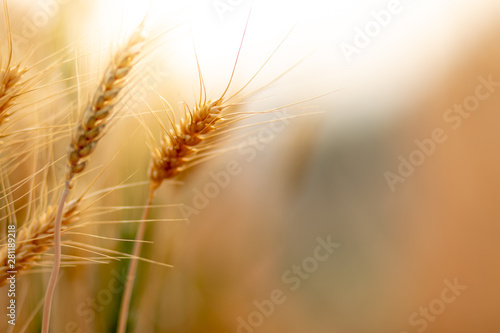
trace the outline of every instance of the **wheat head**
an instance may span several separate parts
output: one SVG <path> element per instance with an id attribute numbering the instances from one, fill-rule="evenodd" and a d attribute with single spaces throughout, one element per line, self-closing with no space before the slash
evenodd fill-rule
<path id="1" fill-rule="evenodd" d="M 149 172 L 149 176 L 152 189 L 157 189 L 164 180 L 172 178 L 181 172 L 188 166 L 190 159 L 199 151 L 198 147 L 206 138 L 208 134 L 216 130 L 221 120 L 223 120 L 222 113 L 229 106 L 224 103 L 223 97 L 214 101 L 200 102 L 192 111 L 188 109 L 179 124 L 174 124 L 172 129 L 166 132 L 162 138 L 160 146 L 153 150 L 152 155 L 152 159 Z"/>
<path id="2" fill-rule="evenodd" d="M 40 259 L 41 255 L 49 250 L 53 245 L 54 227 L 54 223 L 56 215 L 56 206 L 49 206 L 44 213 L 33 220 L 24 227 L 19 230 L 16 239 L 16 264 L 15 269 L 10 268 L 8 264 L 8 247 L 5 243 L 0 250 L 0 286 L 4 285 L 8 276 L 7 271 L 17 271 L 18 273 L 29 269 Z M 77 219 L 79 214 L 78 205 L 80 200 L 75 200 L 66 205 L 62 221 L 62 225 L 63 229 L 74 223 Z"/>
<path id="3" fill-rule="evenodd" d="M 10 115 L 8 111 L 10 107 L 14 102 L 19 92 L 23 88 L 23 83 L 22 78 L 25 73 L 28 70 L 19 65 L 9 68 L 3 69 L 0 74 L 0 127 L 5 122 Z"/>
<path id="4" fill-rule="evenodd" d="M 113 61 L 107 69 L 89 105 L 85 110 L 80 121 L 74 131 L 68 154 L 68 161 L 69 169 L 66 177 L 70 179 L 76 174 L 81 173 L 85 168 L 89 157 L 95 148 L 97 143 L 102 136 L 105 127 L 113 109 L 119 100 L 118 96 L 124 87 L 127 75 L 133 67 L 135 61 L 141 50 L 145 40 L 142 34 L 142 29 L 138 29 L 131 37 L 126 45 L 120 50 L 116 54 Z"/>

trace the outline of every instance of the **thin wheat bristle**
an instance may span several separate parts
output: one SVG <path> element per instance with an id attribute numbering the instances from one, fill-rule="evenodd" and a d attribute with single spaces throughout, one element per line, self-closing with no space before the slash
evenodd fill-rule
<path id="1" fill-rule="evenodd" d="M 152 154 L 152 161 L 149 174 L 152 188 L 155 189 L 159 187 L 163 181 L 174 177 L 185 169 L 189 162 L 189 158 L 198 152 L 197 146 L 206 139 L 206 135 L 214 131 L 219 123 L 222 119 L 222 112 L 229 106 L 224 104 L 222 98 L 215 101 L 209 101 L 204 103 L 200 103 L 193 111 L 185 111 L 185 116 L 181 119 L 180 124 L 175 124 L 173 128 L 162 137 L 161 145 L 154 150 Z"/>
<path id="2" fill-rule="evenodd" d="M 10 267 L 8 263 L 8 247 L 5 243 L 0 250 L 0 286 L 4 285 L 9 275 L 6 271 L 17 271 L 18 273 L 29 269 L 40 259 L 41 255 L 49 250 L 53 246 L 54 224 L 57 206 L 49 206 L 44 213 L 33 220 L 24 227 L 20 229 L 16 238 L 16 253 L 15 268 Z M 79 214 L 78 207 L 79 201 L 76 200 L 71 202 L 66 206 L 62 221 L 62 226 L 64 228 L 75 222 Z"/>
<path id="3" fill-rule="evenodd" d="M 98 141 L 102 136 L 104 129 L 113 109 L 116 105 L 118 101 L 118 96 L 124 87 L 127 75 L 132 68 L 145 40 L 142 34 L 142 29 L 138 29 L 132 36 L 125 47 L 116 54 L 114 60 L 109 66 L 92 99 L 89 106 L 85 110 L 79 123 L 74 132 L 68 155 L 68 162 L 69 166 L 68 179 L 72 178 L 74 174 L 81 173 L 85 168 L 88 158 L 95 148 Z"/>

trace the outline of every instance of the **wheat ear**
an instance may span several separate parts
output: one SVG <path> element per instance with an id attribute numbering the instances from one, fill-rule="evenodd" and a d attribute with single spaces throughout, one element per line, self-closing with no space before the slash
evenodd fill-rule
<path id="1" fill-rule="evenodd" d="M 28 70 L 18 65 L 13 67 L 9 68 L 2 69 L 0 75 L 0 126 L 3 125 L 10 115 L 8 111 L 13 104 L 20 90 L 23 88 L 24 84 L 22 78 L 25 73 Z"/>
<path id="2" fill-rule="evenodd" d="M 0 286 L 4 285 L 9 275 L 6 271 L 15 271 L 19 272 L 28 270 L 33 266 L 43 253 L 53 246 L 54 224 L 56 216 L 56 206 L 49 206 L 44 213 L 28 224 L 19 231 L 16 240 L 16 254 L 15 267 L 11 267 L 8 262 L 8 247 L 6 243 L 0 250 Z M 78 208 L 79 200 L 75 200 L 67 204 L 65 208 L 62 220 L 62 228 L 74 223 L 79 213 Z"/>
<path id="3" fill-rule="evenodd" d="M 3 1 L 3 6 L 5 18 L 5 28 L 7 36 L 7 41 L 8 47 L 7 49 L 8 55 L 5 67 L 2 63 L 2 67 L 0 70 L 0 126 L 3 125 L 10 115 L 8 111 L 18 96 L 19 93 L 25 85 L 22 79 L 27 69 L 27 68 L 22 67 L 20 63 L 12 67 L 13 43 L 9 12 L 6 1 Z"/>
<path id="4" fill-rule="evenodd" d="M 197 148 L 207 135 L 215 130 L 221 118 L 221 113 L 227 106 L 223 105 L 221 98 L 213 102 L 209 101 L 206 103 L 198 105 L 192 112 L 186 112 L 185 116 L 181 119 L 180 125 L 176 125 L 164 135 L 160 146 L 155 148 L 152 154 L 152 158 L 149 173 L 151 187 L 154 191 L 161 185 L 164 180 L 173 178 L 185 169 L 189 162 L 189 158 L 197 153 Z"/>
<path id="5" fill-rule="evenodd" d="M 140 52 L 143 45 L 144 39 L 141 32 L 143 30 L 137 30 L 129 40 L 126 46 L 116 54 L 114 60 L 108 68 L 89 105 L 85 110 L 73 134 L 72 142 L 69 148 L 68 161 L 69 169 L 66 177 L 70 179 L 76 174 L 81 173 L 85 168 L 88 158 L 95 148 L 101 136 L 113 109 L 119 100 L 118 96 L 125 84 L 126 77 L 132 68 L 134 61 Z"/>
<path id="6" fill-rule="evenodd" d="M 91 154 L 104 133 L 104 129 L 110 118 L 111 114 L 119 99 L 119 95 L 125 84 L 125 80 L 144 45 L 143 28 L 142 23 L 129 39 L 126 45 L 116 53 L 114 59 L 108 67 L 89 105 L 84 111 L 75 129 L 68 152 L 68 169 L 65 184 L 60 199 L 54 224 L 54 264 L 46 292 L 42 324 L 42 333 L 49 333 L 50 311 L 61 262 L 61 223 L 65 202 L 70 192 L 73 175 L 83 172 Z"/>

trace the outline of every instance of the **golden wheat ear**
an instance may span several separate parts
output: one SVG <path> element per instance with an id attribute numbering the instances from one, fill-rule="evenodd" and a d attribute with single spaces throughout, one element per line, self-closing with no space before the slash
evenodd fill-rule
<path id="1" fill-rule="evenodd" d="M 67 179 L 71 179 L 74 175 L 82 172 L 85 168 L 87 161 L 103 134 L 103 131 L 110 116 L 119 99 L 118 97 L 125 84 L 125 80 L 142 48 L 145 40 L 142 34 L 142 29 L 138 29 L 132 36 L 125 47 L 116 54 L 114 60 L 106 71 L 104 76 L 92 99 L 91 103 L 85 110 L 80 121 L 74 131 L 68 154 L 68 161 L 69 169 L 67 175 Z"/>
<path id="2" fill-rule="evenodd" d="M 27 68 L 23 67 L 21 63 L 14 65 L 12 63 L 13 51 L 13 43 L 10 19 L 8 8 L 6 1 L 4 0 L 3 3 L 4 17 L 7 45 L 7 59 L 5 62 L 2 56 L 0 72 L 0 126 L 2 126 L 9 116 L 9 110 L 26 84 L 23 80 L 23 77 L 27 70 Z"/>
<path id="3" fill-rule="evenodd" d="M 221 95 L 215 100 L 207 99 L 206 89 L 198 56 L 195 48 L 195 56 L 199 79 L 199 100 L 192 109 L 184 102 L 184 115 L 181 119 L 179 124 L 175 123 L 174 112 L 169 104 L 163 99 L 165 110 L 173 115 L 167 115 L 172 129 L 167 129 L 162 124 L 163 134 L 160 144 L 152 149 L 152 157 L 149 172 L 151 191 L 155 191 L 161 185 L 163 181 L 174 177 L 199 161 L 198 157 L 214 147 L 209 143 L 216 137 L 223 134 L 222 130 L 234 123 L 249 117 L 259 114 L 259 112 L 245 113 L 238 113 L 236 109 L 248 98 L 258 93 L 279 79 L 301 63 L 306 57 L 302 59 L 284 72 L 263 86 L 240 97 L 240 95 L 260 73 L 292 33 L 293 29 L 288 32 L 269 56 L 247 82 L 235 92 L 226 97 L 229 91 L 234 78 L 251 16 L 251 12 L 249 12 L 236 57 L 227 85 Z"/>
<path id="4" fill-rule="evenodd" d="M 184 103 L 184 115 L 181 119 L 179 124 L 175 123 L 174 111 L 165 99 L 161 98 L 171 125 L 171 129 L 167 130 L 158 119 L 163 130 L 163 134 L 160 145 L 153 149 L 151 162 L 149 171 L 150 185 L 150 192 L 154 193 L 165 179 L 171 179 L 184 170 L 189 162 L 189 158 L 196 154 L 197 148 L 206 138 L 208 134 L 224 126 L 220 125 L 224 111 L 230 106 L 227 101 L 235 97 L 234 95 L 225 100 L 225 96 L 229 89 L 233 80 L 247 30 L 250 17 L 250 12 L 249 14 L 228 83 L 220 97 L 214 100 L 207 100 L 206 90 L 201 68 L 197 53 L 195 48 L 195 55 L 199 79 L 199 99 L 192 111 L 186 103 Z M 167 113 L 171 112 L 172 116 Z"/>
<path id="5" fill-rule="evenodd" d="M 197 146 L 201 145 L 207 135 L 222 127 L 218 125 L 222 119 L 222 112 L 227 106 L 222 105 L 222 100 L 209 101 L 195 107 L 192 111 L 186 108 L 185 114 L 179 124 L 174 124 L 173 128 L 164 132 L 160 146 L 156 147 L 152 154 L 149 176 L 152 190 L 156 190 L 164 180 L 173 178 L 184 170 L 193 156 L 198 152 Z"/>
<path id="6" fill-rule="evenodd" d="M 2 68 L 0 76 L 0 126 L 2 126 L 7 120 L 10 115 L 9 110 L 14 103 L 20 92 L 23 88 L 25 84 L 23 81 L 23 77 L 27 70 L 27 68 L 22 67 L 19 63 L 17 66 L 11 67 Z"/>
<path id="7" fill-rule="evenodd" d="M 43 213 L 24 227 L 19 230 L 16 239 L 15 267 L 14 269 L 8 265 L 9 250 L 6 243 L 0 250 L 0 286 L 4 285 L 8 276 L 8 271 L 15 271 L 22 273 L 28 270 L 39 260 L 40 256 L 53 246 L 54 224 L 56 216 L 56 207 L 50 205 Z M 66 205 L 63 215 L 62 226 L 64 228 L 75 222 L 79 213 L 78 206 L 79 200 L 75 200 Z"/>

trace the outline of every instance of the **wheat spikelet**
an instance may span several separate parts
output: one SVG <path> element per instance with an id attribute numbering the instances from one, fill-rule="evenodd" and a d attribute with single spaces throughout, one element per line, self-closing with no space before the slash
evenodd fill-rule
<path id="1" fill-rule="evenodd" d="M 118 96 L 125 84 L 125 80 L 142 48 L 145 39 L 142 35 L 142 29 L 138 29 L 131 37 L 126 45 L 120 51 L 116 53 L 114 60 L 107 69 L 89 105 L 85 110 L 80 121 L 73 134 L 72 142 L 69 148 L 68 159 L 69 168 L 67 178 L 70 179 L 76 174 L 81 173 L 85 168 L 89 156 L 95 148 L 97 143 L 102 136 L 104 129 L 113 109 L 119 100 Z"/>
<path id="2" fill-rule="evenodd" d="M 18 232 L 16 239 L 16 264 L 15 269 L 10 268 L 8 264 L 8 247 L 5 243 L 0 250 L 0 286 L 4 285 L 8 276 L 7 271 L 15 271 L 19 272 L 29 270 L 40 257 L 44 253 L 50 249 L 53 245 L 53 239 L 55 228 L 54 222 L 56 217 L 56 206 L 49 206 L 44 213 L 29 223 Z M 79 200 L 75 200 L 66 205 L 62 221 L 63 229 L 76 221 L 77 217 L 79 213 L 78 208 Z"/>

